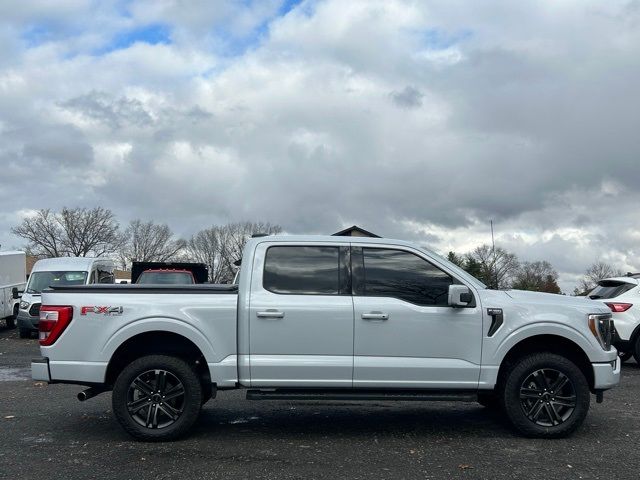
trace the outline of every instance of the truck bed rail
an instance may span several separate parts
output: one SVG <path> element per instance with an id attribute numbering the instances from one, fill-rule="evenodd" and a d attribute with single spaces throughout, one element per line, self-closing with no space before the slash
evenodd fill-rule
<path id="1" fill-rule="evenodd" d="M 94 285 L 60 286 L 50 287 L 44 292 L 71 293 L 132 294 L 148 294 L 152 293 L 173 294 L 238 294 L 238 286 L 227 284 L 205 284 L 183 285 L 162 285 L 140 284 L 96 284 Z"/>

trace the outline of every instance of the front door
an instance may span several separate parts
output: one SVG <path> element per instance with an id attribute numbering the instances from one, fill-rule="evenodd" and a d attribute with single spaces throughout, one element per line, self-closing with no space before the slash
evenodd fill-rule
<path id="1" fill-rule="evenodd" d="M 257 245 L 252 273 L 249 315 L 249 355 L 251 387 L 351 387 L 353 367 L 353 301 L 351 296 L 349 268 L 349 244 L 296 243 L 272 245 L 267 242 Z"/>
<path id="2" fill-rule="evenodd" d="M 403 247 L 394 248 L 360 247 L 353 245 L 352 254 L 354 300 L 354 387 L 395 388 L 475 389 L 478 385 L 481 359 L 482 317 L 480 305 L 466 308 L 448 307 L 448 286 L 460 282 L 430 261 L 419 252 Z"/>

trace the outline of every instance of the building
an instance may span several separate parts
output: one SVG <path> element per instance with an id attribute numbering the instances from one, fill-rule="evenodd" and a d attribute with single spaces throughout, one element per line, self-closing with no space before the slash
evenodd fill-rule
<path id="1" fill-rule="evenodd" d="M 381 238 L 379 235 L 375 234 L 355 225 L 352 226 L 331 235 L 336 236 L 345 236 L 360 237 L 364 237 Z"/>
<path id="2" fill-rule="evenodd" d="M 117 283 L 121 283 L 125 282 L 130 283 L 131 281 L 131 271 L 128 271 L 116 269 L 114 271 L 114 275 L 116 282 Z"/>

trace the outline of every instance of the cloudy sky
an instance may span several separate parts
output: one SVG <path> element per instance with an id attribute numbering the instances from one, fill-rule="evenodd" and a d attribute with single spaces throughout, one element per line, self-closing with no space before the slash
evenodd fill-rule
<path id="1" fill-rule="evenodd" d="M 561 287 L 570 291 L 588 264 L 601 259 L 626 270 L 640 270 L 640 1 L 547 0 L 427 1 L 137 0 L 131 1 L 31 0 L 0 3 L 0 241 L 2 248 L 22 245 L 9 229 L 35 209 L 101 205 L 112 209 L 124 224 L 134 217 L 168 223 L 182 237 L 205 226 L 244 219 L 278 222 L 290 233 L 330 233 L 355 223 L 385 236 L 415 240 L 441 251 L 467 251 L 490 240 L 489 221 L 494 219 L 497 243 L 527 260 L 549 259 L 561 274 Z"/>

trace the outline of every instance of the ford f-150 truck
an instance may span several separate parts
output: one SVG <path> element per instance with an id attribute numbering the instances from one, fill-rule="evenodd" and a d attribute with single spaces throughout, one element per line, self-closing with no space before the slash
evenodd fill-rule
<path id="1" fill-rule="evenodd" d="M 561 437 L 573 432 L 585 420 L 592 394 L 601 402 L 602 392 L 619 384 L 620 362 L 611 342 L 613 326 L 608 306 L 584 299 L 524 291 L 495 291 L 431 251 L 402 241 L 368 238 L 308 236 L 270 236 L 250 239 L 244 249 L 238 285 L 202 285 L 58 286 L 44 291 L 39 324 L 42 357 L 32 361 L 33 379 L 55 383 L 74 383 L 90 387 L 79 394 L 81 400 L 112 389 L 113 413 L 124 429 L 139 440 L 170 440 L 186 433 L 196 420 L 203 404 L 222 390 L 244 388 L 248 399 L 405 400 L 466 400 L 501 409 L 516 429 L 529 437 Z"/>

